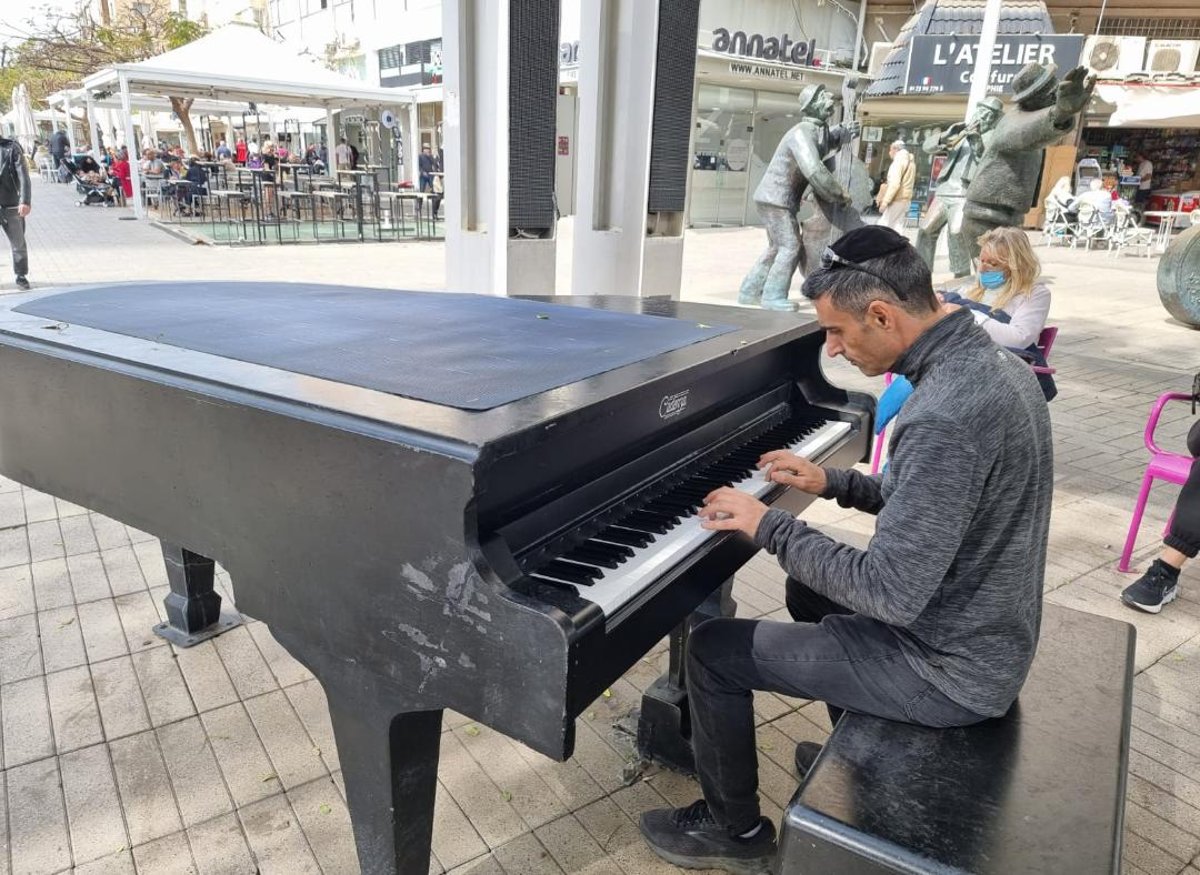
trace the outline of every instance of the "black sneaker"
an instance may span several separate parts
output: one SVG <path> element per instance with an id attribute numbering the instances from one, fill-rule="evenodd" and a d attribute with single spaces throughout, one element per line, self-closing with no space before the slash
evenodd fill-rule
<path id="1" fill-rule="evenodd" d="M 20 290 L 30 290 L 31 286 L 26 276 L 22 275 L 15 277 L 15 285 Z"/>
<path id="2" fill-rule="evenodd" d="M 1178 595 L 1178 572 L 1165 566 L 1161 560 L 1155 560 L 1144 575 L 1124 590 L 1121 595 L 1122 601 L 1131 607 L 1150 613 L 1159 613 L 1165 605 L 1176 599 Z"/>
<path id="3" fill-rule="evenodd" d="M 738 875 L 766 875 L 772 866 L 776 849 L 774 824 L 766 818 L 760 818 L 758 832 L 748 839 L 730 835 L 728 830 L 716 824 L 705 801 L 701 799 L 685 808 L 650 810 L 641 816 L 640 829 L 649 847 L 666 861 L 685 869 L 718 869 Z"/>
<path id="4" fill-rule="evenodd" d="M 794 760 L 797 777 L 803 781 L 824 746 L 813 742 L 799 742 L 796 747 Z"/>

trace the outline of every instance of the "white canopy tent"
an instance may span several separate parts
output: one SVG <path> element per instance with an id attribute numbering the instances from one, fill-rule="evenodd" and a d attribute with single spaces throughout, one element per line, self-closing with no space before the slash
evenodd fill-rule
<path id="1" fill-rule="evenodd" d="M 135 94 L 292 106 L 322 107 L 326 112 L 328 131 L 333 132 L 332 111 L 354 107 L 396 107 L 413 103 L 413 98 L 395 90 L 367 85 L 309 62 L 249 26 L 232 23 L 189 44 L 141 62 L 115 65 L 85 78 L 83 85 L 87 101 L 119 94 L 128 144 L 133 142 L 132 114 Z M 131 162 L 135 214 L 144 216 L 137 162 Z"/>
<path id="2" fill-rule="evenodd" d="M 1200 127 L 1200 76 L 1189 82 L 1143 81 L 1133 82 L 1099 83 L 1096 90 L 1102 100 L 1117 105 L 1108 122 L 1110 127 L 1157 127 L 1190 128 Z"/>

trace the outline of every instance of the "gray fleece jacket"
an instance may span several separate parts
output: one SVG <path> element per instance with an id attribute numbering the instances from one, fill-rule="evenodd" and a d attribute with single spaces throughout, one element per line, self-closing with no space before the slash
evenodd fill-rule
<path id="1" fill-rule="evenodd" d="M 1029 366 L 998 347 L 964 310 L 943 318 L 921 336 L 893 367 L 916 386 L 893 427 L 888 468 L 882 476 L 868 476 L 852 470 L 828 470 L 825 498 L 878 516 L 875 535 L 866 551 L 838 543 L 777 508 L 765 514 L 755 537 L 759 545 L 775 555 L 788 575 L 856 612 L 889 624 L 914 670 L 957 703 L 982 716 L 1001 716 L 1015 699 L 1028 672 L 1038 638 L 1053 481 L 1052 439 L 1047 405 Z"/>

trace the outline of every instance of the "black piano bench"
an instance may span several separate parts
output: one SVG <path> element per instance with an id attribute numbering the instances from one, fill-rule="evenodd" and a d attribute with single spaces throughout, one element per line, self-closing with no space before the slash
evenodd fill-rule
<path id="1" fill-rule="evenodd" d="M 1135 630 L 1127 623 L 1045 604 L 1038 652 L 1021 696 L 1005 716 L 967 728 L 929 729 L 856 714 L 844 715 L 784 814 L 775 875 L 881 875 L 885 873 L 951 873 L 1095 875 L 1120 871 L 1132 694 Z"/>

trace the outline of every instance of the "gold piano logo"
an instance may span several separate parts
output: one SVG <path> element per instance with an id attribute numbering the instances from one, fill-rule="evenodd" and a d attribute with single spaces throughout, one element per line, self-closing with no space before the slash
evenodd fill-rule
<path id="1" fill-rule="evenodd" d="M 664 396 L 660 403 L 659 414 L 662 419 L 666 420 L 679 415 L 686 409 L 690 389 Z"/>

